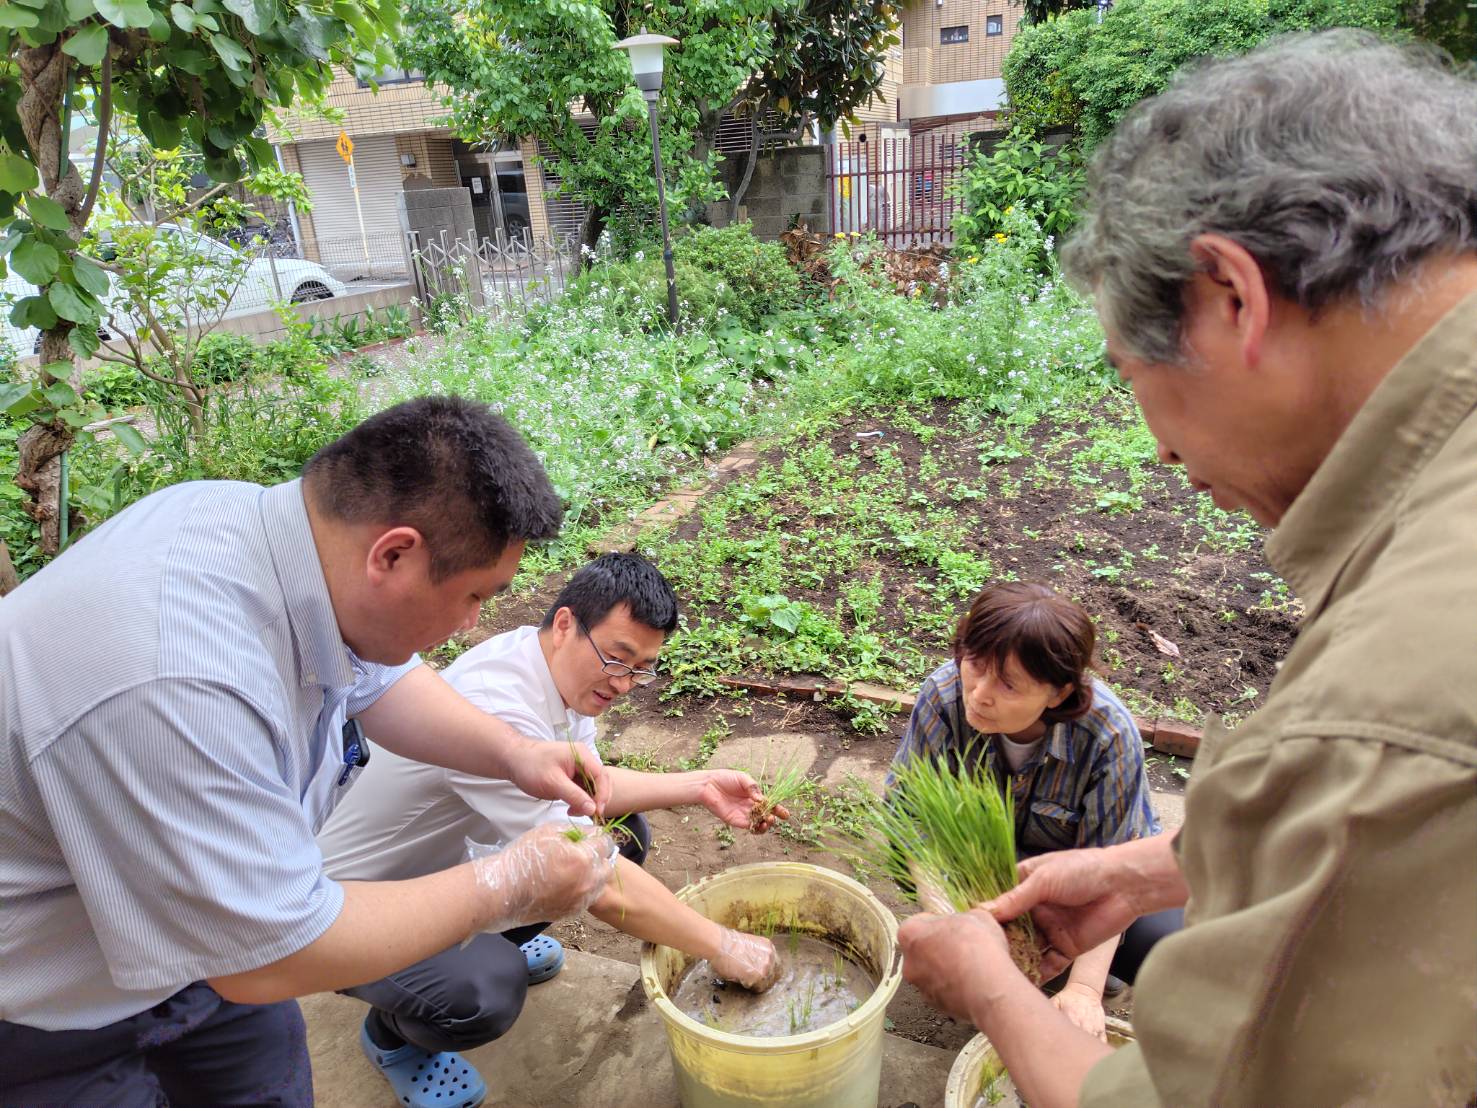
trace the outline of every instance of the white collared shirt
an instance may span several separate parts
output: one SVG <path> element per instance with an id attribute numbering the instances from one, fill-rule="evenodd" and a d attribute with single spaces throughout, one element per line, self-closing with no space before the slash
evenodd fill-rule
<path id="1" fill-rule="evenodd" d="M 465 861 L 468 841 L 490 845 L 505 843 L 546 821 L 590 822 L 570 815 L 564 802 L 539 800 L 526 794 L 511 782 L 474 776 L 408 760 L 375 745 L 369 765 L 318 836 L 328 874 L 338 880 L 392 880 L 423 876 Z M 449 683 L 479 709 L 494 714 L 531 739 L 579 743 L 582 757 L 599 760 L 595 747 L 595 719 L 566 709 L 540 647 L 536 626 L 525 626 L 492 638 L 466 652 L 442 673 Z"/>

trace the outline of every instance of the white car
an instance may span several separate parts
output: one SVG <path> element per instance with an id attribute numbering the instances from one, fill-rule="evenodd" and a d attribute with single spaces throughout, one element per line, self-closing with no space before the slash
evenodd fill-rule
<path id="1" fill-rule="evenodd" d="M 307 260 L 259 257 L 250 262 L 230 298 L 222 319 L 262 311 L 283 300 L 302 303 L 345 295 L 348 288 L 319 264 Z M 13 272 L 8 272 L 0 292 L 0 341 L 7 342 L 16 356 L 28 355 L 39 350 L 39 332 L 34 328 L 16 328 L 8 320 L 10 304 L 19 298 L 35 294 L 37 288 Z M 214 258 L 230 259 L 236 252 L 232 247 L 187 228 L 172 224 L 160 224 L 156 230 L 207 262 L 202 269 L 208 269 L 208 260 Z M 116 296 L 114 318 L 121 319 L 127 314 Z M 109 236 L 104 231 L 102 251 L 105 255 Z M 102 334 L 107 337 L 106 324 Z"/>

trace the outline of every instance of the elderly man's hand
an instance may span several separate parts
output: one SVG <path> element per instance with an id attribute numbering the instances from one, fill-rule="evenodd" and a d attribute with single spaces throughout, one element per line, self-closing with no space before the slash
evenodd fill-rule
<path id="1" fill-rule="evenodd" d="M 1114 862 L 1116 847 L 1057 851 L 1029 859 L 1020 865 L 1021 881 L 1015 888 L 983 906 L 1002 923 L 1029 913 L 1048 948 L 1042 954 L 1041 979 L 1049 980 L 1064 970 L 1074 959 L 1125 930 L 1135 919 L 1153 909 L 1144 907 L 1126 870 Z"/>
<path id="2" fill-rule="evenodd" d="M 510 778 L 523 792 L 541 799 L 564 801 L 574 815 L 592 816 L 602 813 L 610 798 L 612 782 L 605 768 L 589 750 L 573 743 L 526 740 L 509 756 Z"/>
<path id="3" fill-rule="evenodd" d="M 775 807 L 758 826 L 753 825 L 752 814 L 756 803 L 762 802 L 763 794 L 759 786 L 749 774 L 736 770 L 726 769 L 710 771 L 699 792 L 699 799 L 710 812 L 729 826 L 761 833 L 770 829 L 778 819 L 788 819 L 789 812 L 781 806 Z"/>
<path id="4" fill-rule="evenodd" d="M 897 938 L 904 954 L 903 978 L 917 987 L 933 1006 L 955 1018 L 971 1023 L 978 1005 L 990 1003 L 998 993 L 995 987 L 1003 975 L 1022 976 L 1011 960 L 1007 939 L 999 923 L 987 912 L 979 908 L 968 912 L 939 915 L 925 913 L 912 917 L 900 927 Z"/>

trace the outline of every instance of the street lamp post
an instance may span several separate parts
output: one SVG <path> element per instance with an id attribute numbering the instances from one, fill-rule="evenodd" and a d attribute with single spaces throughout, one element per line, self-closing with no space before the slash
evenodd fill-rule
<path id="1" fill-rule="evenodd" d="M 636 84 L 647 104 L 652 143 L 653 161 L 659 200 L 659 208 L 667 286 L 667 312 L 669 323 L 675 332 L 679 324 L 677 292 L 666 205 L 664 178 L 660 148 L 657 104 L 662 86 L 663 68 L 663 51 L 665 47 L 678 45 L 678 40 L 667 36 L 648 34 L 644 33 L 629 37 L 615 44 L 615 48 L 626 50 L 629 55 Z"/>

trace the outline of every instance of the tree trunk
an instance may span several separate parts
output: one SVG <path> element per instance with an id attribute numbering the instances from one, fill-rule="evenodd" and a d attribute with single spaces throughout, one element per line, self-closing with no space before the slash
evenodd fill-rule
<path id="1" fill-rule="evenodd" d="M 72 443 L 73 435 L 69 428 L 51 423 L 37 423 L 28 428 L 17 440 L 18 463 L 15 484 L 30 495 L 32 502 L 25 507 L 40 529 L 40 545 L 44 555 L 53 556 L 60 548 L 60 528 L 59 501 L 61 471 L 60 456 Z"/>
<path id="2" fill-rule="evenodd" d="M 9 552 L 8 547 L 4 540 L 0 540 L 0 597 L 7 595 L 19 586 L 19 579 Z"/>
<path id="3" fill-rule="evenodd" d="M 750 127 L 750 142 L 743 174 L 730 199 L 729 214 L 729 224 L 737 222 L 739 210 L 752 178 L 759 154 L 762 113 L 764 109 L 762 100 L 751 116 Z"/>
<path id="4" fill-rule="evenodd" d="M 75 233 L 80 234 L 85 220 L 84 204 L 87 188 L 63 147 L 63 115 L 69 83 L 68 60 L 57 43 L 21 50 L 17 56 L 22 88 L 17 115 L 29 146 L 36 159 L 45 193 L 66 211 Z M 60 456 L 71 447 L 75 435 L 63 423 L 34 424 L 18 440 L 19 465 L 15 483 L 32 497 L 25 510 L 40 526 L 40 548 L 46 556 L 54 556 L 61 546 L 57 497 L 60 487 Z M 62 320 L 41 335 L 41 361 L 42 367 L 65 363 L 62 374 L 75 389 L 80 385 L 80 374 L 66 336 L 73 324 Z M 58 374 L 43 367 L 40 377 L 47 384 L 59 379 Z"/>
<path id="5" fill-rule="evenodd" d="M 582 222 L 579 236 L 580 244 L 579 256 L 577 260 L 576 274 L 583 273 L 591 264 L 597 247 L 606 225 L 608 214 L 604 208 L 598 205 L 590 205 Z"/>

